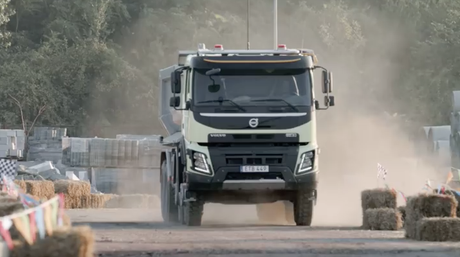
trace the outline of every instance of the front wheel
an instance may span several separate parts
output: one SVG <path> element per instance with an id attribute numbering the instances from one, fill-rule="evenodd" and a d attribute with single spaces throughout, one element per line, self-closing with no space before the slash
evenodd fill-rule
<path id="1" fill-rule="evenodd" d="M 191 201 L 184 203 L 183 212 L 184 224 L 188 226 L 201 226 L 204 207 L 205 202 L 204 202 L 202 197 L 198 196 L 197 196 L 195 201 Z"/>
<path id="2" fill-rule="evenodd" d="M 314 204 L 313 199 L 313 192 L 310 190 L 298 190 L 296 199 L 294 202 L 294 219 L 297 226 L 311 226 L 313 214 L 313 208 Z"/>
<path id="3" fill-rule="evenodd" d="M 175 223 L 179 221 L 178 214 L 178 208 L 175 203 L 175 189 L 168 180 L 167 172 L 166 167 L 166 162 L 164 161 L 161 166 L 161 192 L 160 190 L 161 198 L 161 209 L 162 217 L 165 222 L 171 222 Z"/>

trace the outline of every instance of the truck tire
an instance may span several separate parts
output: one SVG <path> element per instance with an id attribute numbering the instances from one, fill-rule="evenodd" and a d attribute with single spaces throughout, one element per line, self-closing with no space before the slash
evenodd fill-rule
<path id="1" fill-rule="evenodd" d="M 185 225 L 190 226 L 201 226 L 204 207 L 204 203 L 203 199 L 199 196 L 197 196 L 195 201 L 186 202 L 184 208 L 184 221 Z"/>
<path id="2" fill-rule="evenodd" d="M 179 219 L 178 212 L 178 208 L 175 203 L 175 189 L 168 180 L 166 172 L 166 163 L 164 160 L 161 166 L 162 177 L 161 175 L 161 209 L 162 217 L 165 222 L 177 223 Z"/>
<path id="3" fill-rule="evenodd" d="M 294 219 L 297 226 L 311 226 L 313 214 L 313 209 L 314 203 L 312 199 L 312 191 L 308 190 L 299 190 L 297 193 L 296 201 L 294 203 Z"/>
<path id="4" fill-rule="evenodd" d="M 294 225 L 296 224 L 294 214 L 294 206 L 292 202 L 288 201 L 284 201 L 285 211 L 285 216 L 286 222 L 290 225 Z"/>

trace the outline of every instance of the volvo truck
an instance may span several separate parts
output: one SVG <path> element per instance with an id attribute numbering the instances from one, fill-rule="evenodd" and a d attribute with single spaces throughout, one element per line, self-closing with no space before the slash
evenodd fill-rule
<path id="1" fill-rule="evenodd" d="M 188 226 L 200 226 L 205 203 L 238 204 L 252 204 L 261 205 L 283 201 L 291 204 L 291 211 L 286 212 L 287 219 L 299 226 L 311 226 L 313 210 L 316 203 L 320 153 L 316 133 L 316 112 L 334 106 L 334 96 L 330 95 L 332 88 L 332 73 L 317 64 L 317 57 L 312 49 L 289 49 L 284 44 L 273 50 L 224 50 L 223 45 L 215 45 L 213 50 L 200 43 L 197 50 L 179 52 L 177 64 L 160 70 L 160 119 L 169 135 L 163 138 L 162 144 L 160 181 L 161 185 L 161 208 L 164 221 L 181 223 Z M 314 70 L 321 70 L 321 87 L 325 103 L 321 105 L 315 95 Z M 257 208 L 259 217 L 267 216 L 267 208 Z"/>

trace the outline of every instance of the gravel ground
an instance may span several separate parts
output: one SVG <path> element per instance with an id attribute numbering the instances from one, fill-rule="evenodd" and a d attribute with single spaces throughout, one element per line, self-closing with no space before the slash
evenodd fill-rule
<path id="1" fill-rule="evenodd" d="M 158 210 L 117 209 L 73 210 L 68 211 L 75 225 L 90 225 L 94 230 L 96 237 L 96 250 L 99 256 L 176 256 L 180 257 L 217 256 L 252 256 L 256 257 L 273 256 L 334 256 L 338 257 L 355 255 L 362 256 L 412 256 L 427 257 L 460 256 L 460 243 L 436 243 L 418 242 L 404 239 L 404 231 L 390 232 L 364 231 L 354 227 L 339 227 L 317 226 L 306 228 L 284 225 L 258 225 L 252 206 L 237 209 L 237 212 L 229 212 L 227 207 L 219 207 L 212 211 L 205 210 L 204 225 L 198 228 L 193 228 L 177 225 L 163 224 Z"/>

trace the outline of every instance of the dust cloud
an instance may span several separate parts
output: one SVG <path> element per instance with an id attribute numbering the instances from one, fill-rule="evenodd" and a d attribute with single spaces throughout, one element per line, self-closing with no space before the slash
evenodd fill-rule
<path id="1" fill-rule="evenodd" d="M 390 19 L 369 12 L 367 17 L 358 16 L 358 21 L 339 8 L 332 8 L 315 13 L 305 6 L 296 10 L 290 9 L 281 0 L 278 15 L 279 43 L 284 43 L 291 48 L 312 48 L 319 58 L 320 65 L 333 71 L 335 88 L 336 106 L 326 111 L 317 111 L 317 124 L 318 141 L 321 148 L 318 199 L 312 225 L 326 226 L 339 225 L 348 226 L 361 224 L 360 192 L 365 189 L 383 187 L 385 183 L 377 180 L 377 163 L 381 163 L 388 171 L 386 183 L 407 196 L 420 191 L 427 179 L 442 180 L 434 169 L 417 160 L 416 148 L 411 140 L 403 118 L 393 117 L 394 109 L 404 107 L 404 103 L 397 103 L 391 89 L 397 78 L 401 76 L 399 68 L 407 56 L 408 46 L 405 40 L 407 33 L 402 26 L 397 25 Z M 223 43 L 226 49 L 241 49 L 246 47 L 246 30 L 240 20 L 239 26 L 231 29 L 227 28 L 228 37 L 212 35 L 206 29 L 198 28 L 194 31 L 189 31 L 190 35 L 177 35 L 174 42 L 182 40 L 181 49 L 175 49 L 174 53 L 161 53 L 161 56 L 175 56 L 178 50 L 194 50 L 199 42 L 204 42 L 208 45 Z M 237 223 L 253 222 L 257 219 L 254 205 L 243 206 L 209 204 L 205 206 L 204 222 Z M 255 15 L 250 25 L 251 49 L 271 49 L 273 35 L 271 15 Z M 270 14 L 272 1 L 253 0 L 252 11 Z M 232 10 L 240 17 L 246 16 L 244 7 L 247 1 L 233 1 L 228 10 Z M 316 99 L 322 104 L 322 95 L 320 91 L 320 71 L 315 71 Z M 151 64 L 156 68 L 164 68 L 174 63 L 162 61 Z M 143 41 L 135 36 L 143 35 L 142 30 L 129 40 Z M 221 0 L 214 11 L 224 10 Z M 212 11 L 214 1 L 210 1 L 206 8 Z M 403 205 L 405 200 L 399 195 L 398 204 Z"/>

